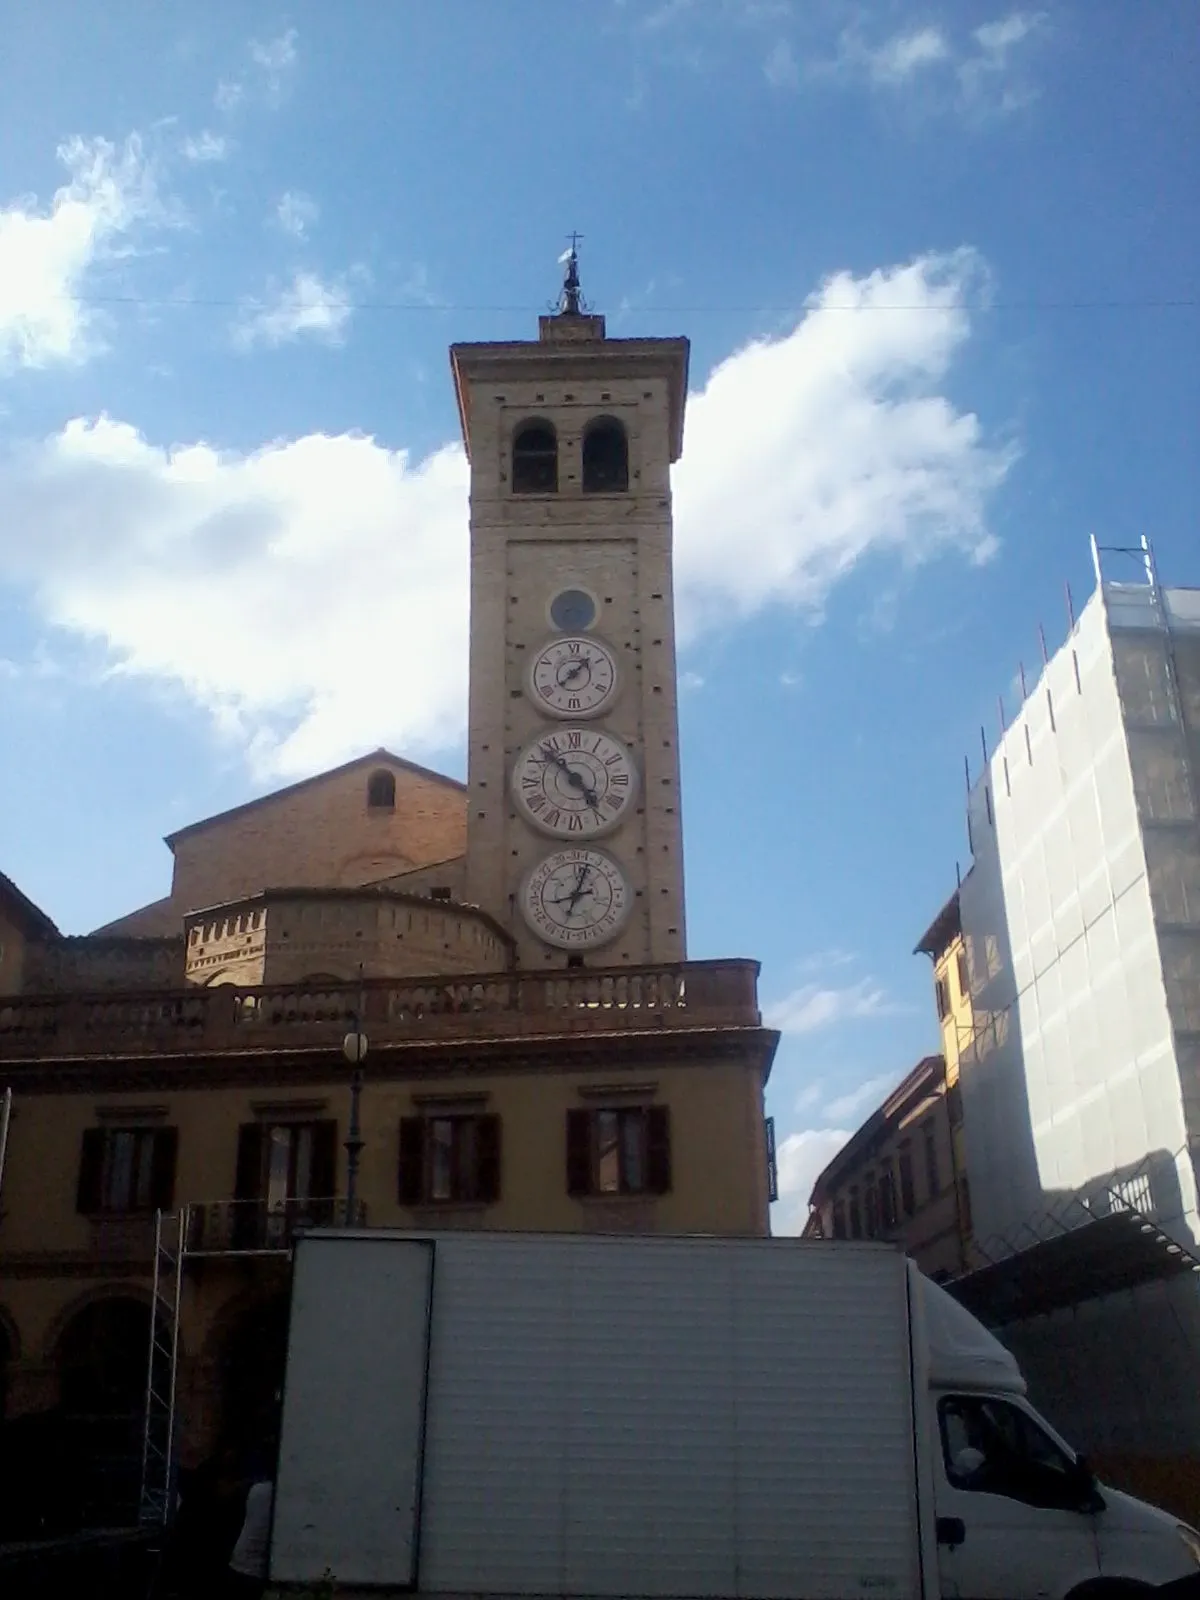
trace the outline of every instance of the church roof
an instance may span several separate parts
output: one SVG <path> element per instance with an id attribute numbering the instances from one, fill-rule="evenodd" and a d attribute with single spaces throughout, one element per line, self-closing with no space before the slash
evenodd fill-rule
<path id="1" fill-rule="evenodd" d="M 467 786 L 458 780 L 400 757 L 382 747 L 343 764 L 185 826 L 165 836 L 165 842 L 173 851 L 177 841 L 217 824 L 245 814 L 285 797 L 358 769 L 386 764 L 465 794 Z"/>
<path id="2" fill-rule="evenodd" d="M 56 938 L 60 936 L 57 926 L 35 903 L 26 896 L 8 876 L 0 871 L 0 902 L 6 902 L 24 927 L 26 932 L 40 938 Z"/>

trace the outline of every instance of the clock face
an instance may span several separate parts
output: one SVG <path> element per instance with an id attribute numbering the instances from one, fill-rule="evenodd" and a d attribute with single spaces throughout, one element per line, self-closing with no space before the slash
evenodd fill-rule
<path id="1" fill-rule="evenodd" d="M 546 857 L 533 869 L 523 886 L 520 903 L 526 922 L 545 942 L 565 949 L 599 945 L 614 937 L 628 916 L 632 903 L 632 892 L 618 865 L 609 856 L 589 848 L 562 849 Z"/>
<path id="2" fill-rule="evenodd" d="M 572 717 L 597 715 L 612 702 L 616 691 L 617 672 L 615 657 L 606 645 L 589 636 L 564 636 L 552 640 L 534 657 L 529 674 L 529 694 L 540 711 L 553 716 Z"/>
<path id="3" fill-rule="evenodd" d="M 555 836 L 582 838 L 599 836 L 618 825 L 637 793 L 637 770 L 629 750 L 616 738 L 595 728 L 566 727 L 549 729 L 525 747 L 517 757 L 512 774 L 512 793 L 527 822 Z"/>

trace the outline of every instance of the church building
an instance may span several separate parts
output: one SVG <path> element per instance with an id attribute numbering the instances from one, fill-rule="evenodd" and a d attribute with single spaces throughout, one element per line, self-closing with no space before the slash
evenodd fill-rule
<path id="1" fill-rule="evenodd" d="M 771 1178 L 763 1095 L 778 1036 L 761 1024 L 753 959 L 687 960 L 672 578 L 671 466 L 683 449 L 689 344 L 682 338 L 613 339 L 582 303 L 573 253 L 558 312 L 541 318 L 536 340 L 454 345 L 450 362 L 470 469 L 470 700 L 466 785 L 382 749 L 172 833 L 170 892 L 89 935 L 70 937 L 0 875 L 0 1092 L 12 1090 L 0 1200 L 0 1415 L 54 1420 L 79 1446 L 78 1521 L 163 1506 L 169 1472 L 266 1426 L 280 1380 L 289 1243 L 309 1224 L 766 1235 Z"/>

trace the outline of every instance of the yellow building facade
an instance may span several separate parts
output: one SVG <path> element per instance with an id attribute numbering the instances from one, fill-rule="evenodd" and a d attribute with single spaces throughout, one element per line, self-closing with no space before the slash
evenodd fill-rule
<path id="1" fill-rule="evenodd" d="M 670 465 L 682 447 L 687 341 L 607 339 L 602 319 L 580 312 L 571 263 L 561 311 L 530 342 L 455 347 L 452 365 L 472 468 L 471 721 L 466 785 L 381 750 L 171 835 L 171 891 L 88 936 L 68 938 L 7 879 L 0 879 L 0 1086 L 13 1092 L 0 1198 L 0 1398 L 10 1421 L 60 1429 L 79 1465 L 76 1523 L 160 1505 L 168 1468 L 265 1435 L 280 1384 L 288 1253 L 296 1229 L 312 1224 L 767 1234 L 770 1184 L 763 1095 L 778 1036 L 761 1025 L 755 962 L 686 960 L 671 585 Z"/>

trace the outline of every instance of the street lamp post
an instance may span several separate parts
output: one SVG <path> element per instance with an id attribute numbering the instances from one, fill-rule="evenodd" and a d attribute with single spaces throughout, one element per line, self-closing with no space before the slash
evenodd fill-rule
<path id="1" fill-rule="evenodd" d="M 349 1128 L 345 1146 L 347 1153 L 347 1188 L 345 1226 L 351 1226 L 356 1219 L 358 1170 L 360 1154 L 365 1142 L 361 1135 L 359 1112 L 363 1078 L 361 1065 L 367 1053 L 368 1041 L 361 1027 L 358 1014 L 351 1018 L 351 1027 L 343 1039 L 342 1050 L 345 1058 L 354 1068 L 351 1081 L 351 1095 Z"/>

